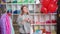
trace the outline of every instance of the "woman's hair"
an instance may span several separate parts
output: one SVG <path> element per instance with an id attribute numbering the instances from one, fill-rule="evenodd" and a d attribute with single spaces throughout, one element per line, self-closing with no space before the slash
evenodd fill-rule
<path id="1" fill-rule="evenodd" d="M 24 13 L 23 8 L 28 6 L 23 5 L 21 8 L 22 13 L 20 14 L 23 15 Z M 27 16 L 29 13 L 30 12 L 27 12 Z"/>

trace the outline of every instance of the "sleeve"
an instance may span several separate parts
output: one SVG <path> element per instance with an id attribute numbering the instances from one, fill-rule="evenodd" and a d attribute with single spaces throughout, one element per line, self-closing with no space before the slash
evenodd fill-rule
<path id="1" fill-rule="evenodd" d="M 22 26 L 22 22 L 23 20 L 21 16 L 18 16 L 17 20 L 17 24 L 20 26 Z"/>

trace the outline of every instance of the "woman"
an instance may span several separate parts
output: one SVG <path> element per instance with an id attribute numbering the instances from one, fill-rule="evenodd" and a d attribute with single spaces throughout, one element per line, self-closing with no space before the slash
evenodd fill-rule
<path id="1" fill-rule="evenodd" d="M 27 7 L 24 5 L 21 7 L 22 14 L 21 12 L 21 15 L 19 15 L 17 21 L 20 28 L 19 29 L 20 34 L 30 34 L 30 23 L 32 23 L 31 18 L 28 17 L 30 17 L 29 14 Z"/>

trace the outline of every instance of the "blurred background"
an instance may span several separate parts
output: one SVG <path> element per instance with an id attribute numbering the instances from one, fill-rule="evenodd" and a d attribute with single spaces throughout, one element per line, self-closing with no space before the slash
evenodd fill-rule
<path id="1" fill-rule="evenodd" d="M 33 20 L 33 24 L 31 24 L 31 34 L 35 34 L 41 32 L 39 33 L 46 34 L 56 34 L 56 30 L 57 32 L 56 27 L 56 23 L 57 25 L 56 21 L 56 17 L 57 13 L 56 12 L 58 11 L 52 12 L 54 13 L 49 13 L 45 14 L 44 12 L 42 14 L 41 6 L 42 8 L 42 4 L 39 2 L 42 0 L 0 0 L 0 7 L 1 11 L 0 9 L 1 15 L 5 13 L 7 13 L 8 9 L 10 11 L 12 11 L 12 17 L 11 15 L 12 19 L 13 25 L 14 26 L 15 34 L 19 34 L 19 28 L 17 24 L 17 18 L 19 14 L 20 16 L 21 12 L 21 7 L 22 5 L 26 5 L 28 7 L 29 13 L 30 15 Z M 46 10 L 42 10 L 44 11 Z"/>

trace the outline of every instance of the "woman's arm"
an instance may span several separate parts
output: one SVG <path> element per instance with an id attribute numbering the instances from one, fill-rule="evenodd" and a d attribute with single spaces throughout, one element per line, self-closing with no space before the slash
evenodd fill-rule
<path id="1" fill-rule="evenodd" d="M 17 24 L 20 26 L 22 23 L 22 17 L 19 15 L 17 19 Z"/>
<path id="2" fill-rule="evenodd" d="M 25 18 L 24 21 L 28 22 L 33 23 L 33 19 L 29 16 L 29 18 Z"/>

